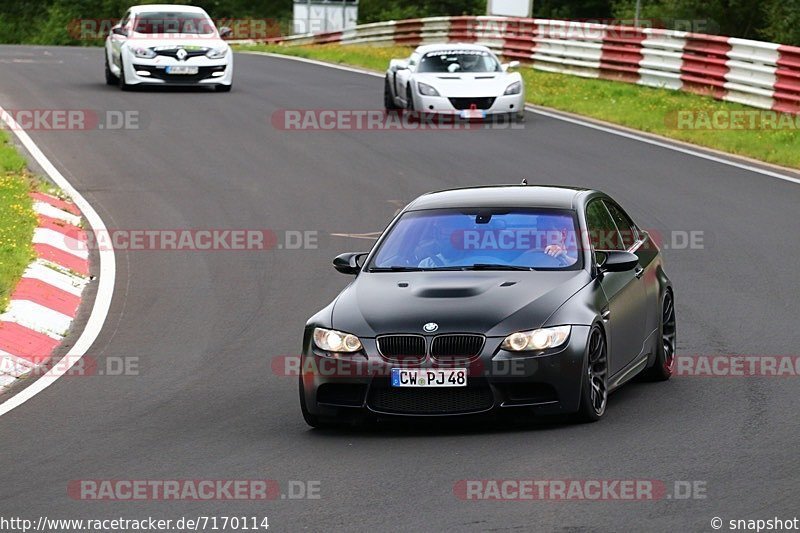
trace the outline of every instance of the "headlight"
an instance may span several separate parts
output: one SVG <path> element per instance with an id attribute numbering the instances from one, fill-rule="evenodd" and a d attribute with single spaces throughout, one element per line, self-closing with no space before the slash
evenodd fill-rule
<path id="1" fill-rule="evenodd" d="M 220 59 L 225 57 L 228 51 L 227 46 L 223 48 L 219 48 L 215 49 L 216 48 L 209 49 L 206 55 L 209 59 Z"/>
<path id="2" fill-rule="evenodd" d="M 505 91 L 504 95 L 515 95 L 520 94 L 522 89 L 522 85 L 521 82 L 517 81 L 508 86 L 508 87 Z"/>
<path id="3" fill-rule="evenodd" d="M 134 55 L 139 58 L 144 58 L 151 59 L 156 57 L 156 53 L 153 49 L 149 48 L 136 47 L 132 49 Z"/>
<path id="4" fill-rule="evenodd" d="M 515 352 L 530 351 L 535 351 L 559 347 L 565 343 L 569 337 L 571 330 L 571 326 L 567 325 L 514 333 L 506 338 L 501 345 L 502 349 Z"/>
<path id="5" fill-rule="evenodd" d="M 362 345 L 359 339 L 354 335 L 337 331 L 320 328 L 315 328 L 314 333 L 314 342 L 319 349 L 330 352 L 351 353 L 356 352 L 362 349 Z"/>
<path id="6" fill-rule="evenodd" d="M 420 94 L 426 96 L 440 96 L 439 92 L 433 87 L 427 84 L 418 81 L 418 89 Z"/>

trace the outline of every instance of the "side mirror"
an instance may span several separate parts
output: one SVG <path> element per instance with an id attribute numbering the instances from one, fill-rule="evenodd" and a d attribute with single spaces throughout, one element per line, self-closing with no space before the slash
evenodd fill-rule
<path id="1" fill-rule="evenodd" d="M 126 37 L 128 36 L 128 32 L 125 28 L 121 27 L 115 27 L 111 29 L 112 34 L 120 36 Z"/>
<path id="2" fill-rule="evenodd" d="M 361 266 L 358 261 L 361 258 L 369 254 L 366 253 L 361 253 L 351 252 L 338 255 L 333 261 L 334 268 L 340 273 L 352 275 L 356 275 L 361 271 Z"/>
<path id="3" fill-rule="evenodd" d="M 597 253 L 605 255 L 605 257 L 598 264 L 599 271 L 602 273 L 609 272 L 624 272 L 632 270 L 638 265 L 639 259 L 635 254 L 625 251 L 605 251 Z"/>
<path id="4" fill-rule="evenodd" d="M 404 60 L 394 59 L 390 61 L 390 70 L 394 71 L 403 70 L 408 70 L 410 65 Z"/>
<path id="5" fill-rule="evenodd" d="M 519 67 L 521 63 L 517 60 L 515 60 L 503 65 L 504 69 L 505 70 L 506 70 Z"/>
<path id="6" fill-rule="evenodd" d="M 224 39 L 232 35 L 233 31 L 230 27 L 224 26 L 223 26 L 219 28 L 218 32 L 221 38 Z"/>

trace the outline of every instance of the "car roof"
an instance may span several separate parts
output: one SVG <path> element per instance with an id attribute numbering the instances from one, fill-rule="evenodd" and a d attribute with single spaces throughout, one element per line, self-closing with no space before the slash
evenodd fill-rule
<path id="1" fill-rule="evenodd" d="M 171 4 L 152 4 L 148 5 L 137 5 L 130 8 L 131 13 L 166 12 L 202 13 L 206 13 L 204 9 L 196 6 Z"/>
<path id="2" fill-rule="evenodd" d="M 577 209 L 579 197 L 591 195 L 594 190 L 576 187 L 546 185 L 492 185 L 452 189 L 428 193 L 417 198 L 406 208 L 407 212 L 428 209 L 453 208 L 534 207 L 564 209 Z"/>
<path id="3" fill-rule="evenodd" d="M 415 51 L 420 54 L 425 54 L 432 51 L 467 50 L 475 50 L 486 51 L 492 53 L 490 49 L 486 46 L 472 43 L 448 43 L 444 44 L 431 44 L 418 46 Z"/>

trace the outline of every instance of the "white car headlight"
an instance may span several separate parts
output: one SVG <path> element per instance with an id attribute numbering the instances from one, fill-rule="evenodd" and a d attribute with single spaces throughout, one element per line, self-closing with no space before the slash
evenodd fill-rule
<path id="1" fill-rule="evenodd" d="M 320 328 L 315 328 L 313 336 L 315 344 L 321 350 L 330 352 L 351 353 L 356 352 L 362 349 L 362 345 L 359 339 L 354 335 L 337 331 Z"/>
<path id="2" fill-rule="evenodd" d="M 522 89 L 522 85 L 521 82 L 517 81 L 508 86 L 509 87 L 505 90 L 504 95 L 515 95 L 520 94 Z"/>
<path id="3" fill-rule="evenodd" d="M 536 351 L 558 347 L 564 344 L 569 337 L 571 330 L 571 325 L 553 327 L 515 333 L 508 336 L 501 345 L 502 349 L 515 352 L 530 351 Z"/>
<path id="4" fill-rule="evenodd" d="M 155 58 L 157 54 L 152 48 L 136 47 L 131 49 L 135 57 L 142 58 L 150 59 Z"/>
<path id="5" fill-rule="evenodd" d="M 227 47 L 222 47 L 220 48 L 212 48 L 207 51 L 206 56 L 210 59 L 222 59 L 227 55 L 228 49 Z"/>
<path id="6" fill-rule="evenodd" d="M 433 87 L 427 84 L 418 81 L 418 89 L 420 94 L 426 96 L 440 96 L 439 92 Z"/>

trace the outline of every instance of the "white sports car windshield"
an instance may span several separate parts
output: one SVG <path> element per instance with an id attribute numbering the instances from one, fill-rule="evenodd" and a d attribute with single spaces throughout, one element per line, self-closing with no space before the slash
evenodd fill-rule
<path id="1" fill-rule="evenodd" d="M 153 12 L 138 15 L 135 20 L 134 31 L 141 34 L 175 34 L 208 35 L 212 34 L 216 31 L 213 23 L 208 17 L 201 13 L 167 12 Z"/>
<path id="2" fill-rule="evenodd" d="M 420 62 L 418 72 L 423 73 L 479 73 L 502 72 L 501 64 L 489 53 L 479 50 L 443 50 L 429 52 L 424 55 Z"/>
<path id="3" fill-rule="evenodd" d="M 572 270 L 580 268 L 577 226 L 574 211 L 547 209 L 482 209 L 470 210 L 438 209 L 406 213 L 390 230 L 368 268 L 371 272 L 409 270 Z"/>

